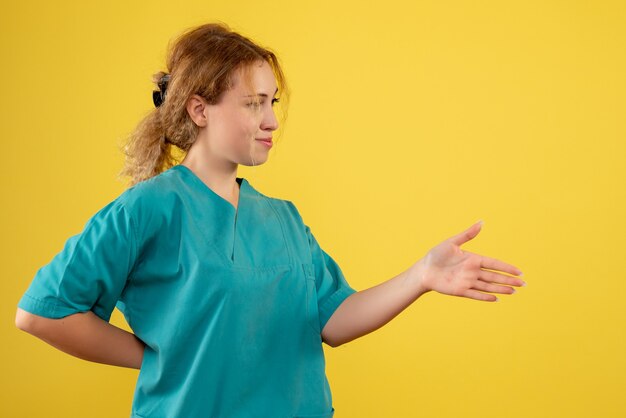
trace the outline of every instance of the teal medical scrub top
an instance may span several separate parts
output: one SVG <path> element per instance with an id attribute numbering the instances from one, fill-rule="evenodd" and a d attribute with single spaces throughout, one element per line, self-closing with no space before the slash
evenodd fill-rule
<path id="1" fill-rule="evenodd" d="M 134 332 L 146 345 L 134 395 L 131 418 L 214 417 L 328 418 L 333 416 L 331 393 L 326 376 L 321 331 L 337 307 L 355 290 L 350 287 L 336 262 L 322 249 L 292 202 L 265 196 L 253 188 L 245 178 L 237 178 L 240 188 L 238 209 L 215 193 L 186 166 L 177 165 L 128 189 L 89 219 L 82 232 L 68 239 L 62 251 L 38 271 L 17 306 L 36 315 L 57 318 L 90 310 L 108 322 L 115 305 L 120 309 Z"/>

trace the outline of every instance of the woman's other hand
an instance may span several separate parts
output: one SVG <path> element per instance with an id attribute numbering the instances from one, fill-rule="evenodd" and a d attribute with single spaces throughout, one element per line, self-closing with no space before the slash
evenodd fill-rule
<path id="1" fill-rule="evenodd" d="M 503 273 L 521 277 L 522 272 L 514 266 L 492 258 L 462 250 L 460 246 L 476 237 L 482 228 L 482 221 L 475 224 L 468 229 L 444 241 L 430 250 L 425 257 L 413 265 L 409 270 L 409 276 L 414 280 L 418 280 L 424 293 L 432 290 L 444 294 L 494 302 L 498 300 L 496 296 L 482 292 L 506 294 L 516 293 L 512 286 L 525 286 L 525 282 L 518 277 L 513 277 Z"/>

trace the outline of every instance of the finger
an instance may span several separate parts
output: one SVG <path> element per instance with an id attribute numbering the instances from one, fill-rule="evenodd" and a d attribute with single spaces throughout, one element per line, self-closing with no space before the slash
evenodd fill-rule
<path id="1" fill-rule="evenodd" d="M 476 290 L 471 289 L 467 289 L 461 296 L 477 300 L 491 302 L 495 302 L 499 300 L 496 296 L 480 292 Z"/>
<path id="2" fill-rule="evenodd" d="M 514 266 L 493 258 L 476 254 L 481 259 L 480 266 L 482 268 L 486 268 L 492 270 L 496 270 L 508 273 L 514 275 L 521 275 L 522 271 L 518 268 Z M 471 252 L 465 251 L 466 254 Z"/>
<path id="3" fill-rule="evenodd" d="M 499 285 L 486 282 L 478 279 L 472 287 L 472 289 L 493 293 L 507 294 L 511 294 L 515 293 L 515 289 L 507 286 Z"/>
<path id="4" fill-rule="evenodd" d="M 490 271 L 485 270 L 481 270 L 478 275 L 478 278 L 486 282 L 498 283 L 503 284 L 514 286 L 524 286 L 525 282 L 521 279 L 505 275 Z"/>
<path id="5" fill-rule="evenodd" d="M 465 243 L 474 238 L 481 230 L 483 221 L 479 221 L 466 230 L 448 239 L 455 245 L 460 246 Z"/>

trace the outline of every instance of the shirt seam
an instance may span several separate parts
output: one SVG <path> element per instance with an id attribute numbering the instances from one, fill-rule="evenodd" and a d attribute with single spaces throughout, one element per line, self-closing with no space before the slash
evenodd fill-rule
<path id="1" fill-rule="evenodd" d="M 32 296 L 28 293 L 24 293 L 24 296 L 30 299 L 36 303 L 39 304 L 43 305 L 47 308 L 51 309 L 52 310 L 52 314 L 55 314 L 58 307 L 62 305 L 63 304 L 55 304 L 48 302 L 36 297 Z M 56 300 L 60 300 L 59 298 L 52 296 Z"/>
<path id="2" fill-rule="evenodd" d="M 132 264 L 127 277 L 127 281 L 130 281 L 134 273 L 136 266 L 138 262 L 138 229 L 135 221 L 132 215 L 132 213 L 124 202 L 118 199 L 119 204 L 127 214 L 128 216 L 131 232 L 131 244 L 132 252 L 131 256 Z"/>
<path id="3" fill-rule="evenodd" d="M 282 218 L 279 213 L 277 209 L 274 205 L 273 198 L 267 198 L 263 200 L 265 200 L 275 214 L 279 222 L 281 228 L 281 232 L 283 237 L 283 241 L 287 249 L 289 258 L 289 264 L 292 265 L 297 264 L 295 262 L 293 253 L 285 231 L 285 226 Z"/>

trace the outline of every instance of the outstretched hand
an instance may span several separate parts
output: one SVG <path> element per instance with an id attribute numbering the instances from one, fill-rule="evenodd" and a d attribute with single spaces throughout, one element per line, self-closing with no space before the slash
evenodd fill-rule
<path id="1" fill-rule="evenodd" d="M 519 276 L 523 273 L 518 268 L 498 260 L 461 250 L 460 246 L 476 237 L 481 230 L 482 222 L 478 222 L 465 231 L 446 240 L 431 249 L 423 259 L 416 263 L 416 271 L 424 291 L 432 290 L 444 294 L 494 302 L 498 300 L 496 296 L 482 292 L 509 294 L 515 293 L 515 289 L 509 286 L 524 286 L 525 282 L 518 278 L 509 276 L 501 273 Z M 422 263 L 418 268 L 417 263 Z"/>

